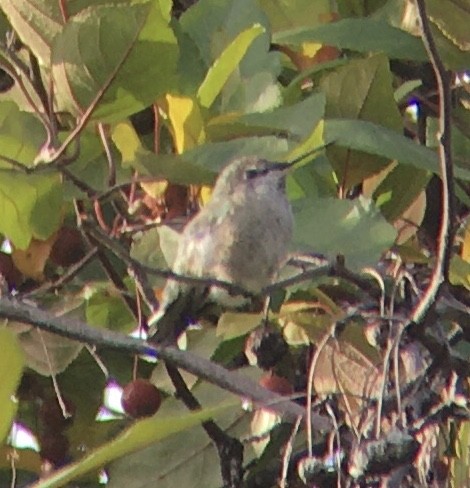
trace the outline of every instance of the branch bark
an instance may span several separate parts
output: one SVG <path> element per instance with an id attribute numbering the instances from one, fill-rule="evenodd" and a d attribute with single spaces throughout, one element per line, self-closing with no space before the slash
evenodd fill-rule
<path id="1" fill-rule="evenodd" d="M 128 353 L 148 355 L 167 361 L 215 385 L 251 401 L 259 407 L 268 407 L 284 416 L 289 420 L 295 421 L 298 416 L 305 417 L 305 409 L 293 402 L 277 394 L 267 390 L 237 371 L 230 371 L 215 363 L 186 351 L 182 351 L 174 347 L 166 346 L 157 346 L 150 344 L 145 341 L 105 330 L 92 328 L 85 323 L 77 320 L 54 316 L 35 307 L 9 298 L 0 298 L 0 317 L 10 320 L 31 324 L 41 329 L 91 345 L 116 349 Z M 330 432 L 332 428 L 330 419 L 320 415 L 312 414 L 312 427 L 315 432 L 321 433 Z"/>

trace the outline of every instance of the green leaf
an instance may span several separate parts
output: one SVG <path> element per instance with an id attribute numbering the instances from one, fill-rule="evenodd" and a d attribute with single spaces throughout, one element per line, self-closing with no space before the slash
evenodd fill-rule
<path id="1" fill-rule="evenodd" d="M 452 285 L 457 286 L 462 286 L 470 290 L 470 263 L 459 256 L 456 255 L 452 257 L 451 262 L 449 274 L 449 280 Z"/>
<path id="2" fill-rule="evenodd" d="M 272 161 L 278 161 L 284 159 L 289 149 L 288 141 L 283 138 L 269 137 L 250 137 L 216 143 L 209 143 L 199 146 L 180 155 L 157 155 L 150 153 L 140 156 L 132 164 L 142 174 L 168 180 L 175 183 L 184 184 L 212 184 L 217 173 L 233 158 L 244 155 L 258 155 Z"/>
<path id="3" fill-rule="evenodd" d="M 42 66 L 49 66 L 50 62 L 51 48 L 55 36 L 60 33 L 66 21 L 64 14 L 61 10 L 61 2 L 46 0 L 0 0 L 0 6 L 7 16 L 9 21 L 20 38 L 24 42 L 37 58 Z M 67 11 L 65 14 L 71 17 L 90 5 L 96 5 L 109 3 L 109 0 L 77 0 L 73 2 L 67 2 Z M 113 0 L 113 4 L 122 3 L 129 1 L 127 0 Z"/>
<path id="4" fill-rule="evenodd" d="M 220 95 L 220 112 L 259 112 L 274 108 L 280 104 L 281 98 L 280 89 L 277 79 L 280 72 L 280 53 L 269 51 L 270 41 L 269 23 L 265 14 L 255 0 L 200 0 L 190 8 L 182 15 L 180 20 L 182 31 L 193 40 L 199 51 L 199 55 L 207 67 L 212 66 L 221 54 L 240 33 L 252 28 L 255 23 L 264 27 L 265 32 L 260 34 L 252 43 L 237 68 L 232 74 L 224 85 Z M 184 72 L 180 74 L 184 79 L 185 87 L 190 83 Z M 199 87 L 195 85 L 194 94 Z"/>
<path id="5" fill-rule="evenodd" d="M 165 14 L 160 11 L 156 2 L 91 7 L 82 11 L 70 20 L 61 32 L 55 38 L 52 53 L 52 69 L 56 92 L 62 107 L 74 114 L 81 114 L 96 100 L 102 96 L 98 109 L 93 113 L 95 118 L 107 121 L 116 121 L 144 108 L 173 86 L 178 50 L 175 37 L 169 25 Z"/>
<path id="6" fill-rule="evenodd" d="M 458 47 L 461 51 L 470 51 L 470 37 L 468 27 L 470 20 L 470 3 L 451 0 L 444 2 L 440 0 L 427 0 L 427 12 L 431 20 L 443 34 L 448 39 Z"/>
<path id="7" fill-rule="evenodd" d="M 361 198 L 353 201 L 349 200 L 327 199 L 306 199 L 295 201 L 293 204 L 295 219 L 294 236 L 293 243 L 302 249 L 324 254 L 330 258 L 340 254 L 346 257 L 346 266 L 355 269 L 359 269 L 367 265 L 375 264 L 383 253 L 394 243 L 396 232 L 392 225 L 387 223 L 372 201 Z"/>
<path id="8" fill-rule="evenodd" d="M 323 94 L 315 94 L 292 106 L 281 107 L 265 113 L 246 114 L 239 117 L 220 117 L 212 119 L 207 127 L 212 139 L 220 139 L 224 141 L 203 144 L 180 155 L 156 155 L 148 151 L 136 151 L 134 160 L 128 163 L 144 174 L 182 184 L 212 184 L 216 174 L 234 157 L 246 155 L 257 155 L 272 161 L 280 161 L 288 159 L 292 150 L 300 151 L 299 142 L 303 145 L 310 142 L 310 136 L 320 134 L 317 129 L 324 113 L 325 100 Z M 237 136 L 256 135 L 259 130 L 280 136 L 273 135 L 233 138 Z M 310 146 L 301 150 L 310 150 Z"/>
<path id="9" fill-rule="evenodd" d="M 310 26 L 318 25 L 323 18 L 327 18 L 331 13 L 331 8 L 329 0 L 317 0 L 313 2 L 310 0 L 292 0 L 288 2 L 284 0 L 260 0 L 260 4 L 268 17 L 274 33 L 275 32 L 291 28 L 309 25 Z"/>
<path id="10" fill-rule="evenodd" d="M 321 93 L 317 93 L 310 96 L 298 103 L 291 105 L 285 105 L 267 112 L 246 114 L 238 117 L 216 117 L 208 122 L 207 127 L 207 132 L 210 136 L 211 140 L 224 138 L 229 139 L 237 135 L 256 135 L 258 130 L 264 135 L 280 135 L 299 142 L 309 136 L 324 116 L 325 108 L 325 96 Z"/>
<path id="11" fill-rule="evenodd" d="M 416 79 L 418 80 L 411 80 L 407 81 L 402 84 L 395 90 L 394 95 L 395 101 L 398 103 L 404 101 L 408 95 L 418 88 L 422 85 L 422 80 Z"/>
<path id="12" fill-rule="evenodd" d="M 435 152 L 429 148 L 420 145 L 396 132 L 371 122 L 355 120 L 325 120 L 325 141 L 332 142 L 340 146 L 380 155 L 403 164 L 407 164 L 426 171 L 431 171 L 439 175 L 438 157 Z M 456 177 L 466 180 L 470 180 L 470 170 L 454 167 Z"/>
<path id="13" fill-rule="evenodd" d="M 233 406 L 233 400 L 231 403 L 201 410 L 195 413 L 180 413 L 176 415 L 170 412 L 165 415 L 160 412 L 153 417 L 136 422 L 110 442 L 92 451 L 80 461 L 54 473 L 41 483 L 42 488 L 58 488 L 79 477 L 125 455 L 139 450 L 179 432 L 184 431 L 199 424 L 204 421 L 209 419 Z M 136 472 L 132 471 L 132 477 Z"/>
<path id="14" fill-rule="evenodd" d="M 122 297 L 112 290 L 103 289 L 99 289 L 86 301 L 86 320 L 88 324 L 98 327 L 103 327 L 125 333 L 131 332 L 136 325 L 135 319 L 123 301 Z"/>
<path id="15" fill-rule="evenodd" d="M 203 107 L 208 108 L 212 105 L 228 78 L 238 65 L 255 38 L 264 32 L 264 28 L 259 24 L 255 24 L 250 28 L 240 33 L 225 49 L 209 70 L 203 82 L 200 86 L 197 94 L 200 102 Z"/>
<path id="16" fill-rule="evenodd" d="M 0 226 L 0 232 L 6 236 L 18 249 L 26 249 L 32 238 L 47 239 L 58 229 L 61 221 L 61 214 L 63 197 L 62 192 L 62 187 L 59 175 L 41 175 L 37 174 L 27 175 L 14 171 L 0 170 L 0 207 L 1 211 Z"/>
<path id="17" fill-rule="evenodd" d="M 321 87 L 326 96 L 327 103 L 326 113 L 329 118 L 356 119 L 368 120 L 397 131 L 401 131 L 402 124 L 401 117 L 394 98 L 393 81 L 389 66 L 389 61 L 382 53 L 365 59 L 355 60 L 327 75 L 321 80 Z M 377 173 L 389 163 L 388 159 L 379 158 L 375 155 L 348 151 L 337 148 L 333 148 L 328 151 L 328 156 L 336 174 L 338 180 L 344 187 L 349 188 L 359 183 L 365 178 Z"/>
<path id="18" fill-rule="evenodd" d="M 174 260 L 178 246 L 180 234 L 170 226 L 162 225 L 162 226 L 142 232 L 134 236 L 131 251 L 131 257 L 143 264 L 149 266 L 162 270 L 169 269 Z M 153 287 L 163 287 L 166 281 L 166 278 L 155 276 L 149 276 Z"/>
<path id="19" fill-rule="evenodd" d="M 431 176 L 430 172 L 426 171 L 407 165 L 397 165 L 385 178 L 375 191 L 374 196 L 376 200 L 382 195 L 389 195 L 386 202 L 380 206 L 381 212 L 387 220 L 393 221 L 399 217 L 415 200 L 418 196 L 425 188 Z"/>
<path id="20" fill-rule="evenodd" d="M 159 488 L 184 487 L 220 488 L 222 484 L 220 469 L 214 467 L 220 465 L 217 451 L 202 428 L 198 425 L 193 428 L 175 434 L 151 445 L 146 449 L 129 455 L 111 464 L 109 468 L 109 488 L 154 486 Z M 235 399 L 236 406 L 215 412 L 215 420 L 222 430 L 236 439 L 248 434 L 250 417 L 240 407 L 239 399 Z M 193 390 L 194 394 L 203 405 L 223 405 L 233 401 L 234 397 L 221 389 L 205 383 L 196 385 Z M 177 429 L 178 425 L 172 426 L 175 420 L 180 422 L 195 414 L 188 414 L 180 402 L 170 399 L 162 403 L 162 409 L 155 415 L 155 421 L 160 417 L 167 422 L 169 428 Z M 253 456 L 252 450 L 246 445 L 244 455 L 244 462 L 249 463 Z M 245 374 L 254 374 L 253 369 L 249 368 Z"/>
<path id="21" fill-rule="evenodd" d="M 217 336 L 220 336 L 224 341 L 233 339 L 247 334 L 263 323 L 263 314 L 258 313 L 225 312 L 221 316 L 217 324 Z"/>
<path id="22" fill-rule="evenodd" d="M 427 56 L 420 39 L 400 29 L 393 27 L 388 23 L 367 18 L 357 19 L 350 18 L 312 28 L 300 28 L 277 33 L 273 35 L 273 42 L 279 44 L 290 44 L 297 45 L 304 42 L 313 41 L 335 46 L 339 48 L 363 52 L 382 52 L 391 58 L 425 61 Z"/>
<path id="23" fill-rule="evenodd" d="M 49 2 L 46 0 L 19 0 L 15 1 L 7 0 L 0 0 L 0 6 L 7 16 L 11 24 L 23 42 L 31 49 L 33 53 L 43 65 L 48 65 L 50 58 L 50 47 L 55 36 L 60 32 L 63 22 L 60 13 L 59 2 Z"/>
<path id="24" fill-rule="evenodd" d="M 47 376 L 57 375 L 65 370 L 77 357 L 84 346 L 80 343 L 54 334 L 31 327 L 29 330 L 19 333 L 18 336 L 25 358 L 25 362 L 28 367 L 42 375 Z M 44 351 L 47 350 L 47 355 Z"/>
<path id="25" fill-rule="evenodd" d="M 2 379 L 0 383 L 0 404 L 2 407 L 0 410 L 0 439 L 3 441 L 8 434 L 17 409 L 17 403 L 12 401 L 21 377 L 23 366 L 23 356 L 15 335 L 13 332 L 3 327 L 0 330 L 0 342 L 2 349 L 2 353 L 0 356 L 0 375 Z"/>
<path id="26" fill-rule="evenodd" d="M 4 101 L 0 103 L 0 168 L 11 168 L 11 165 L 6 162 L 1 160 L 2 156 L 12 159 L 29 167 L 33 165 L 34 160 L 39 152 L 42 144 L 44 144 L 46 137 L 46 133 L 44 128 L 36 116 L 25 112 L 21 112 L 15 103 L 8 101 Z M 29 137 L 24 137 L 26 133 Z"/>

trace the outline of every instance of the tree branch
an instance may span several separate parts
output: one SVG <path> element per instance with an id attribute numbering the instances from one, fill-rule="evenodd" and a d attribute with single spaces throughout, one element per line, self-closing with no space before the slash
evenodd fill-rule
<path id="1" fill-rule="evenodd" d="M 10 298 L 0 298 L 0 317 L 14 321 L 31 324 L 43 330 L 92 345 L 116 349 L 124 352 L 142 354 L 160 358 L 173 364 L 213 384 L 242 397 L 250 400 L 260 406 L 266 406 L 294 421 L 299 416 L 305 416 L 305 409 L 280 395 L 269 391 L 254 382 L 238 371 L 230 371 L 219 365 L 186 351 L 182 351 L 172 346 L 157 346 L 150 344 L 145 341 L 102 329 L 93 328 L 78 320 L 54 316 L 35 307 Z M 312 422 L 314 431 L 323 433 L 332 431 L 332 427 L 330 419 L 317 414 L 312 414 Z"/>

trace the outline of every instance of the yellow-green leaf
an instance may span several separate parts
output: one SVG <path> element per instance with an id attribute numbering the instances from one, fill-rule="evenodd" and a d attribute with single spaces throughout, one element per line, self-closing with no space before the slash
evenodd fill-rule
<path id="1" fill-rule="evenodd" d="M 3 327 L 0 331 L 0 342 L 2 349 L 2 353 L 0 356 L 0 376 L 2 380 L 0 383 L 0 403 L 2 407 L 0 415 L 0 439 L 5 439 L 9 431 L 18 406 L 13 399 L 16 390 L 21 377 L 23 366 L 23 357 L 15 333 Z"/>
<path id="2" fill-rule="evenodd" d="M 198 98 L 202 106 L 206 108 L 210 107 L 226 82 L 230 75 L 236 68 L 252 43 L 258 36 L 264 32 L 264 28 L 259 24 L 255 24 L 250 28 L 240 33 L 228 46 L 210 68 L 204 80 L 200 86 L 198 92 Z"/>

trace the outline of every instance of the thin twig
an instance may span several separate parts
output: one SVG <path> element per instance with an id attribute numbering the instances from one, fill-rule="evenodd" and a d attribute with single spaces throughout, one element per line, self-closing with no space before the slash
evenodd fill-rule
<path id="1" fill-rule="evenodd" d="M 298 417 L 295 422 L 292 428 L 291 434 L 286 445 L 282 459 L 282 467 L 281 476 L 279 484 L 279 488 L 287 488 L 288 485 L 287 482 L 288 471 L 294 443 L 302 418 Z"/>
<path id="2" fill-rule="evenodd" d="M 80 118 L 75 128 L 71 132 L 61 146 L 57 149 L 52 157 L 46 162 L 38 164 L 35 169 L 39 170 L 49 168 L 51 164 L 57 162 L 57 166 L 65 166 L 69 162 L 60 159 L 65 153 L 70 144 L 79 136 L 89 121 L 93 113 L 117 75 L 122 66 L 125 62 L 130 54 L 135 43 L 130 41 L 128 49 L 124 52 L 122 57 L 116 65 L 103 85 L 98 91 L 96 95 Z"/>
<path id="3" fill-rule="evenodd" d="M 445 67 L 438 53 L 431 31 L 424 0 L 416 0 L 421 27 L 422 39 L 436 75 L 439 97 L 439 157 L 440 175 L 442 183 L 442 206 L 440 226 L 437 245 L 436 258 L 430 282 L 425 292 L 411 314 L 411 322 L 422 323 L 433 306 L 440 291 L 441 286 L 448 277 L 453 231 L 454 209 L 454 187 L 453 168 L 451 150 L 451 90 L 450 86 L 451 74 Z"/>
<path id="4" fill-rule="evenodd" d="M 86 255 L 75 264 L 68 268 L 66 272 L 55 281 L 48 281 L 44 283 L 40 286 L 20 295 L 23 299 L 56 290 L 60 288 L 75 277 L 97 254 L 97 248 L 95 247 L 88 251 Z"/>
<path id="5" fill-rule="evenodd" d="M 65 178 L 75 185 L 78 189 L 86 194 L 89 198 L 93 198 L 99 193 L 86 183 L 80 179 L 75 176 L 67 167 L 61 168 L 61 172 Z"/>
<path id="6" fill-rule="evenodd" d="M 314 374 L 316 367 L 318 361 L 321 353 L 328 343 L 332 336 L 331 332 L 324 336 L 318 345 L 312 358 L 310 364 L 308 373 L 307 388 L 307 425 L 306 425 L 308 449 L 309 456 L 313 456 L 313 445 L 312 422 L 310 418 L 312 414 L 312 400 L 313 390 Z"/>
<path id="7" fill-rule="evenodd" d="M 53 128 L 56 125 L 51 121 L 55 116 L 51 109 L 52 108 L 49 102 L 49 96 L 44 86 L 38 61 L 31 51 L 29 53 L 29 58 L 31 69 L 31 73 L 29 78 L 28 78 L 33 87 L 35 92 L 40 100 L 44 111 L 44 113 L 48 115 L 51 131 L 51 137 L 53 137 L 52 143 L 55 144 L 56 140 L 56 135 Z"/>
<path id="8" fill-rule="evenodd" d="M 32 109 L 41 120 L 47 133 L 47 140 L 52 141 L 53 137 L 52 128 L 46 113 L 42 112 L 33 99 L 29 91 L 24 84 L 23 77 L 19 74 L 15 68 L 17 68 L 24 77 L 31 85 L 34 92 L 36 89 L 29 77 L 28 67 L 23 62 L 19 60 L 14 53 L 4 48 L 3 51 L 4 58 L 1 62 L 1 66 L 15 81 Z M 38 93 L 35 94 L 41 99 Z M 7 59 L 7 58 L 11 58 L 11 62 Z"/>
<path id="9" fill-rule="evenodd" d="M 87 233 L 85 233 L 91 244 L 98 247 L 97 256 L 104 271 L 109 279 L 120 293 L 120 295 L 130 311 L 136 320 L 138 319 L 138 308 L 134 299 L 129 295 L 129 291 L 120 274 L 116 271 L 114 266 L 104 251 L 98 244 L 96 240 L 92 236 Z"/>
<path id="10" fill-rule="evenodd" d="M 106 158 L 108 162 L 108 186 L 111 187 L 116 184 L 116 165 L 106 133 L 106 128 L 103 123 L 98 123 L 98 130 L 103 147 L 105 151 Z"/>
<path id="11" fill-rule="evenodd" d="M 54 391 L 63 417 L 66 419 L 71 417 L 72 414 L 68 411 L 67 406 L 65 402 L 57 381 L 57 377 L 48 351 L 46 343 L 43 336 L 42 330 L 38 329 L 38 334 L 43 350 L 53 386 Z"/>

